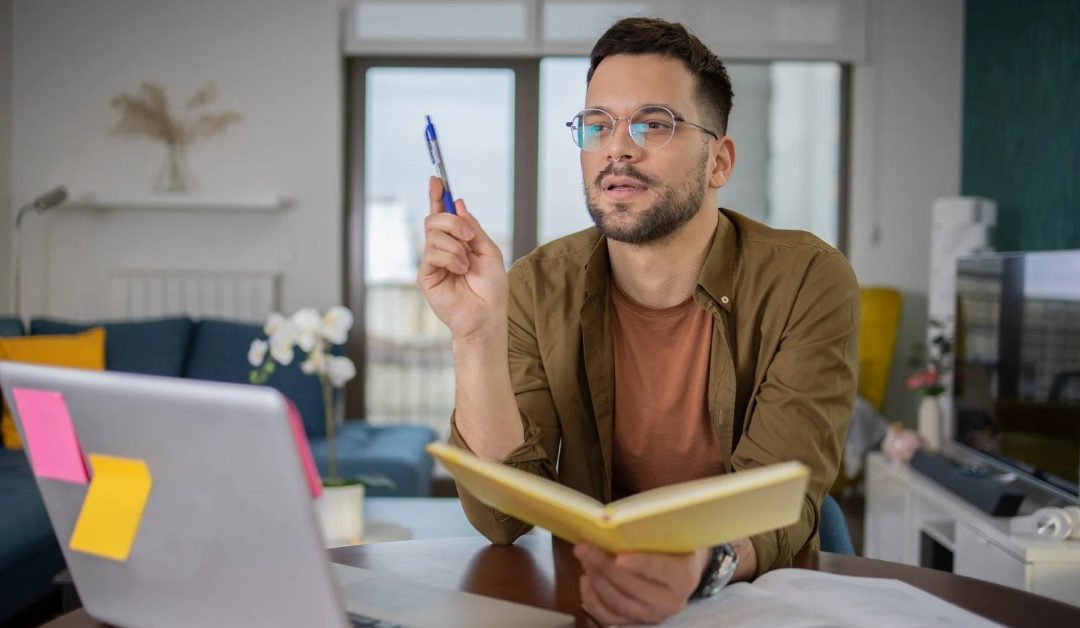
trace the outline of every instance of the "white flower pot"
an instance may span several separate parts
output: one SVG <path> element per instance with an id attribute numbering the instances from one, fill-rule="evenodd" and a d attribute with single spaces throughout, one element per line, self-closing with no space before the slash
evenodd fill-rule
<path id="1" fill-rule="evenodd" d="M 942 435 L 943 431 L 941 405 L 937 396 L 925 395 L 920 403 L 918 414 L 918 432 L 923 441 L 924 449 L 931 451 L 937 451 L 941 449 L 943 439 Z"/>
<path id="2" fill-rule="evenodd" d="M 363 536 L 363 505 L 364 487 L 361 483 L 347 486 L 324 487 L 322 496 L 315 501 L 316 509 L 326 548 L 360 544 Z"/>

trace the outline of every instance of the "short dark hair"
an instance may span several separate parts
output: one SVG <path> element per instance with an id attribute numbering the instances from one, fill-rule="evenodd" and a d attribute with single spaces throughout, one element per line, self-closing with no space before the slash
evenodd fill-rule
<path id="1" fill-rule="evenodd" d="M 587 77 L 587 84 L 591 80 L 596 69 L 606 57 L 621 54 L 658 54 L 682 61 L 695 79 L 698 102 L 702 105 L 710 123 L 719 134 L 725 134 L 733 101 L 733 93 L 729 76 L 724 64 L 703 42 L 687 30 L 682 24 L 670 22 L 658 18 L 632 17 L 619 20 L 603 34 L 592 49 Z"/>

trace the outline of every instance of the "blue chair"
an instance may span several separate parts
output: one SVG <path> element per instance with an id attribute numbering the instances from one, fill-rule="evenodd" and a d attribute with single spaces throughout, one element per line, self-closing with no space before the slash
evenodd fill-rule
<path id="1" fill-rule="evenodd" d="M 847 555 L 855 555 L 854 548 L 842 509 L 831 495 L 826 494 L 820 509 L 820 523 L 819 527 L 820 545 L 822 551 Z"/>

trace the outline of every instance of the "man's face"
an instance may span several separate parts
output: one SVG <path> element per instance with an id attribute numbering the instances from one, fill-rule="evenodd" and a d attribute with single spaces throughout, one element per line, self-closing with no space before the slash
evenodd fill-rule
<path id="1" fill-rule="evenodd" d="M 599 230 L 610 239 L 635 244 L 643 244 L 668 236 L 685 224 L 700 210 L 713 204 L 711 199 L 706 202 L 706 190 L 716 186 L 713 138 L 689 125 L 677 123 L 671 142 L 659 149 L 648 149 L 637 145 L 629 135 L 626 120 L 618 120 L 611 143 L 598 150 L 580 152 L 587 209 Z M 629 117 L 645 105 L 661 105 L 686 120 L 708 127 L 695 101 L 694 79 L 681 61 L 654 55 L 624 55 L 607 57 L 597 68 L 587 90 L 586 109 L 603 109 L 615 117 Z"/>

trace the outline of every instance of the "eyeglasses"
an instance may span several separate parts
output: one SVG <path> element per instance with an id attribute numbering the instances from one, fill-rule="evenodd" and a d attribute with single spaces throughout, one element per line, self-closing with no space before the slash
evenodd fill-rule
<path id="1" fill-rule="evenodd" d="M 566 123 L 575 144 L 584 151 L 596 151 L 604 148 L 612 141 L 617 123 L 622 120 L 628 120 L 628 132 L 634 143 L 641 147 L 652 150 L 664 147 L 671 141 L 677 123 L 684 123 L 709 135 L 718 140 L 718 135 L 711 130 L 676 115 L 665 107 L 652 105 L 643 107 L 631 115 L 616 117 L 601 109 L 587 109 L 576 114 L 572 120 Z"/>

